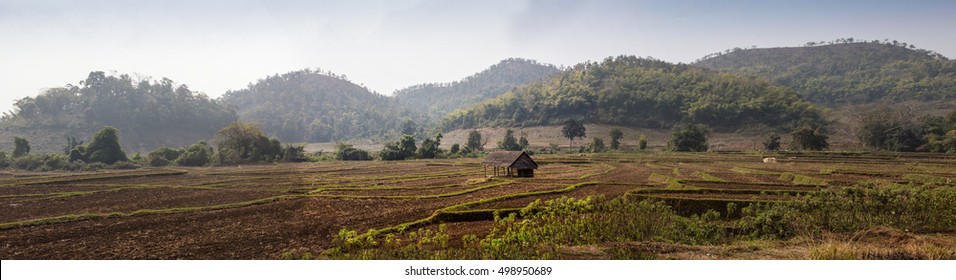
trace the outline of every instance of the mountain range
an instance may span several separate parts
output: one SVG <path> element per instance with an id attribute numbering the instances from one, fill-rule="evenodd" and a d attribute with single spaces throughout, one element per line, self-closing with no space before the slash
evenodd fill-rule
<path id="1" fill-rule="evenodd" d="M 325 142 L 356 139 L 384 142 L 402 133 L 420 132 L 427 128 L 447 130 L 481 127 L 511 127 L 551 125 L 573 118 L 587 123 L 666 129 L 681 123 L 703 123 L 723 132 L 747 132 L 786 131 L 802 125 L 827 123 L 826 107 L 879 103 L 888 105 L 911 100 L 947 104 L 956 99 L 956 63 L 941 55 L 904 44 L 873 42 L 844 42 L 800 47 L 736 49 L 703 58 L 693 64 L 679 64 L 630 56 L 610 57 L 600 62 L 586 62 L 564 69 L 526 59 L 508 58 L 460 81 L 416 85 L 398 90 L 391 96 L 375 93 L 331 72 L 307 69 L 269 76 L 213 99 L 167 79 L 139 79 L 95 71 L 79 84 L 48 89 L 38 95 L 17 100 L 13 109 L 0 120 L 0 140 L 0 150 L 11 150 L 13 135 L 28 138 L 35 151 L 60 152 L 67 136 L 83 139 L 107 124 L 119 128 L 125 149 L 146 152 L 161 146 L 180 146 L 212 138 L 217 130 L 235 120 L 257 123 L 265 132 L 285 142 Z"/>

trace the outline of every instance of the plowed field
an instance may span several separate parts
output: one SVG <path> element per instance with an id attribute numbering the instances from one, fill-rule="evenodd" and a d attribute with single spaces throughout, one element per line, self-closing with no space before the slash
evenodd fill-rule
<path id="1" fill-rule="evenodd" d="M 203 168 L 151 168 L 89 172 L 31 173 L 10 171 L 0 174 L 0 259 L 277 259 L 284 253 L 320 252 L 329 247 L 333 237 L 342 227 L 361 232 L 371 229 L 385 229 L 399 225 L 424 226 L 437 221 L 446 222 L 452 233 L 475 234 L 490 229 L 484 213 L 523 207 L 534 200 L 599 195 L 614 197 L 628 194 L 674 200 L 683 206 L 706 200 L 695 209 L 717 204 L 713 201 L 782 200 L 801 193 L 868 180 L 956 182 L 956 157 L 901 155 L 779 154 L 779 164 L 762 164 L 760 154 L 616 154 L 589 155 L 534 155 L 540 166 L 534 178 L 486 178 L 479 159 L 458 159 L 394 162 L 356 162 L 292 163 Z"/>

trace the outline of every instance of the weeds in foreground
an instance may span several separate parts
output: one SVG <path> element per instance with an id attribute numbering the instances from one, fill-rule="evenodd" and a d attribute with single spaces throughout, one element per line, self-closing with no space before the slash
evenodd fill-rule
<path id="1" fill-rule="evenodd" d="M 496 214 L 494 226 L 486 236 L 464 235 L 457 246 L 449 246 L 450 237 L 442 224 L 437 231 L 422 229 L 407 233 L 400 232 L 376 237 L 370 234 L 360 235 L 344 228 L 335 239 L 333 248 L 325 253 L 324 257 L 342 259 L 549 259 L 562 258 L 562 248 L 641 241 L 654 241 L 694 245 L 722 245 L 744 240 L 786 240 L 797 236 L 815 241 L 830 233 L 852 233 L 876 227 L 889 227 L 904 232 L 956 231 L 956 187 L 896 186 L 880 186 L 865 184 L 852 187 L 833 188 L 809 194 L 787 202 L 769 203 L 756 203 L 741 209 L 741 219 L 730 220 L 713 210 L 687 217 L 679 215 L 664 202 L 652 200 L 630 200 L 624 197 L 608 200 L 601 197 L 569 198 L 533 202 L 518 212 L 503 217 Z M 950 259 L 956 258 L 953 248 L 927 243 L 917 243 L 894 249 L 862 247 L 838 243 L 812 245 L 806 258 L 815 259 L 854 259 L 893 258 Z"/>

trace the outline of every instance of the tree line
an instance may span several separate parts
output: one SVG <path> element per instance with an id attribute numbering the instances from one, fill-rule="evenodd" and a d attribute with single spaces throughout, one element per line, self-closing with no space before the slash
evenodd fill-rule
<path id="1" fill-rule="evenodd" d="M 129 75 L 108 75 L 100 71 L 95 71 L 77 85 L 70 85 L 47 89 L 35 97 L 27 97 L 16 100 L 12 110 L 5 113 L 0 124 L 4 129 L 13 131 L 44 130 L 59 138 L 65 134 L 72 137 L 106 126 L 111 126 L 124 131 L 128 137 L 127 145 L 137 146 L 172 145 L 213 134 L 218 129 L 238 119 L 235 110 L 201 93 L 192 91 L 185 85 L 178 85 L 170 79 L 151 80 L 147 78 L 135 78 Z"/>
<path id="2" fill-rule="evenodd" d="M 104 127 L 93 135 L 85 144 L 73 137 L 67 137 L 64 153 L 32 153 L 28 139 L 21 137 L 14 137 L 14 150 L 9 158 L 5 152 L 0 151 L 0 168 L 12 167 L 17 169 L 47 171 L 54 170 L 93 170 L 103 168 L 115 168 L 119 169 L 136 168 L 144 166 L 165 166 L 169 165 L 188 166 L 230 165 L 250 163 L 279 162 L 299 162 L 309 160 L 303 146 L 283 145 L 275 138 L 267 137 L 256 124 L 235 122 L 220 129 L 215 135 L 215 147 L 204 141 L 182 147 L 168 147 L 162 146 L 144 156 L 138 153 L 130 157 L 122 148 L 119 129 L 109 126 Z"/>

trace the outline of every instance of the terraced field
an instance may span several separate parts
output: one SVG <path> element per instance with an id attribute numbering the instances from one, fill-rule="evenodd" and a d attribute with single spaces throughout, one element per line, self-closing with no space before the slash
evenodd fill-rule
<path id="1" fill-rule="evenodd" d="M 330 247 L 334 236 L 344 227 L 358 232 L 387 233 L 444 223 L 455 241 L 465 234 L 485 234 L 491 227 L 495 214 L 513 212 L 536 200 L 600 195 L 611 197 L 653 198 L 665 201 L 681 213 L 692 214 L 711 209 L 727 212 L 727 203 L 742 205 L 755 202 L 781 201 L 821 189 L 874 180 L 892 182 L 934 182 L 956 186 L 956 156 L 912 154 L 844 154 L 838 153 L 778 154 L 779 164 L 761 163 L 762 155 L 743 153 L 681 153 L 609 154 L 581 155 L 534 155 L 540 166 L 535 178 L 486 178 L 478 159 L 460 159 L 396 162 L 338 162 L 260 165 L 205 168 L 174 168 L 72 173 L 36 173 L 8 172 L 0 174 L 0 259 L 272 259 L 309 252 L 321 252 Z"/>

